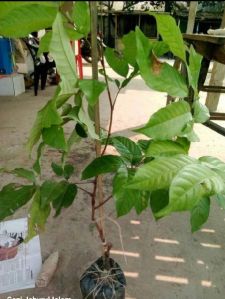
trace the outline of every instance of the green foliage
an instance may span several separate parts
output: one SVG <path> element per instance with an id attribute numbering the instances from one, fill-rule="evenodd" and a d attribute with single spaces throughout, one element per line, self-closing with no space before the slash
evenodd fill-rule
<path id="1" fill-rule="evenodd" d="M 44 128 L 42 131 L 42 136 L 44 143 L 54 148 L 59 149 L 65 151 L 67 151 L 67 147 L 64 135 L 63 129 L 61 126 L 53 125 L 49 128 Z"/>
<path id="2" fill-rule="evenodd" d="M 158 140 L 162 140 L 171 139 L 171 138 L 179 135 L 186 124 L 191 120 L 192 120 L 192 116 L 190 111 L 190 107 L 188 103 L 184 101 L 179 101 L 166 106 L 166 107 L 162 108 L 152 115 L 145 127 L 135 130 L 135 131 Z"/>
<path id="3" fill-rule="evenodd" d="M 189 66 L 188 70 L 189 82 L 191 86 L 192 86 L 195 91 L 196 93 L 198 89 L 198 81 L 200 72 L 202 57 L 200 54 L 196 53 L 196 52 L 193 46 L 191 45 L 190 49 L 189 60 Z"/>
<path id="4" fill-rule="evenodd" d="M 225 209 L 225 194 L 223 193 L 219 194 L 217 194 L 216 197 L 218 203 L 221 208 Z"/>
<path id="5" fill-rule="evenodd" d="M 65 27 L 65 30 L 70 40 L 73 41 L 81 39 L 84 35 L 84 34 L 77 31 L 73 29 L 68 27 L 69 28 Z"/>
<path id="6" fill-rule="evenodd" d="M 129 190 L 125 188 L 125 185 L 131 180 L 134 175 L 134 170 L 132 169 L 128 169 L 124 166 L 123 166 L 118 169 L 118 170 L 113 180 L 113 196 L 115 200 L 116 209 L 118 218 L 119 217 L 125 215 L 130 212 L 130 210 L 134 207 L 138 215 L 139 214 L 145 209 L 148 207 L 149 198 L 150 196 L 149 192 L 142 191 L 138 190 Z"/>
<path id="7" fill-rule="evenodd" d="M 37 157 L 35 163 L 33 165 L 33 169 L 36 173 L 40 175 L 41 173 L 41 167 L 40 162 L 42 153 L 45 145 L 44 142 L 41 142 L 38 147 L 37 150 Z"/>
<path id="8" fill-rule="evenodd" d="M 170 49 L 167 43 L 163 41 L 157 41 L 153 43 L 153 47 L 152 49 L 154 53 L 157 57 L 160 57 L 164 55 L 165 53 L 169 52 Z"/>
<path id="9" fill-rule="evenodd" d="M 128 172 L 127 168 L 123 166 L 124 167 L 120 167 L 113 180 L 113 196 L 115 200 L 116 209 L 118 218 L 119 217 L 125 215 L 130 212 L 134 205 L 134 201 L 136 200 L 136 193 L 133 192 L 133 190 L 126 190 L 124 187 L 128 181 Z"/>
<path id="10" fill-rule="evenodd" d="M 204 105 L 202 104 L 197 100 L 196 100 L 193 105 L 194 113 L 194 119 L 196 123 L 202 123 L 206 122 L 209 118 L 210 116 L 208 108 Z"/>
<path id="11" fill-rule="evenodd" d="M 22 168 L 17 168 L 15 169 L 11 172 L 19 177 L 25 178 L 30 181 L 34 183 L 35 183 L 35 176 L 33 171 Z"/>
<path id="12" fill-rule="evenodd" d="M 221 176 L 225 182 L 225 163 L 219 159 L 215 157 L 207 156 L 202 156 L 204 157 L 200 157 L 199 160 L 201 162 L 205 165 L 210 168 Z"/>
<path id="13" fill-rule="evenodd" d="M 199 164 L 191 164 L 181 168 L 181 169 L 174 178 L 171 183 L 169 194 L 169 205 L 164 209 L 160 211 L 157 215 L 163 216 L 169 213 L 177 211 L 185 211 L 193 209 L 203 197 L 208 197 L 220 193 L 224 190 L 224 183 L 221 177 L 215 172 L 210 169 L 206 166 Z"/>
<path id="14" fill-rule="evenodd" d="M 23 186 L 19 186 L 15 184 L 11 183 L 9 184 L 4 186 L 0 192 L 0 220 L 2 220 L 6 217 L 12 215 L 18 209 L 24 205 L 32 198 L 35 191 L 35 187 L 33 185 Z"/>
<path id="15" fill-rule="evenodd" d="M 64 171 L 63 170 L 62 166 L 57 164 L 58 163 L 52 162 L 51 166 L 52 168 L 52 169 L 57 176 L 62 176 Z"/>
<path id="16" fill-rule="evenodd" d="M 191 211 L 191 228 L 192 232 L 194 232 L 200 229 L 203 224 L 207 221 L 209 215 L 210 209 L 210 199 L 206 197 L 204 198 L 202 198 L 198 203 Z"/>
<path id="17" fill-rule="evenodd" d="M 171 157 L 158 157 L 142 166 L 138 168 L 138 169 L 133 179 L 127 186 L 127 188 L 132 189 L 151 191 L 159 189 L 164 189 L 169 188 L 173 178 L 178 172 L 181 169 L 186 165 L 191 163 L 195 163 L 199 164 L 198 161 L 190 157 L 183 155 L 178 155 Z"/>
<path id="18" fill-rule="evenodd" d="M 77 186 L 74 184 L 69 183 L 66 181 L 62 181 L 59 183 L 60 187 L 60 192 L 58 192 L 58 196 L 53 199 L 52 198 L 52 203 L 53 207 L 55 210 L 55 217 L 59 215 L 61 211 L 62 208 L 66 208 L 70 206 L 73 202 L 76 196 L 77 192 Z"/>
<path id="19" fill-rule="evenodd" d="M 28 150 L 31 151 L 33 147 L 38 141 L 39 140 L 41 135 L 42 129 L 46 128 L 50 128 L 53 125 L 57 125 L 61 124 L 62 120 L 57 110 L 56 105 L 56 98 L 54 98 L 48 102 L 38 113 L 36 119 L 32 128 L 28 139 L 27 146 Z"/>
<path id="20" fill-rule="evenodd" d="M 45 52 L 49 52 L 49 49 L 52 37 L 52 32 L 50 31 L 46 33 L 41 39 L 40 44 L 38 50 L 38 57 L 41 53 Z"/>
<path id="21" fill-rule="evenodd" d="M 45 225 L 45 224 L 50 213 L 50 205 L 45 205 L 44 209 L 41 206 L 41 196 L 40 189 L 37 189 L 33 199 L 31 207 L 29 211 L 28 226 L 28 235 L 25 241 L 28 241 L 36 235 L 43 231 L 44 231 Z"/>
<path id="22" fill-rule="evenodd" d="M 184 79 L 178 71 L 166 63 L 161 63 L 156 57 L 152 51 L 153 50 L 153 46 L 141 31 L 138 27 L 136 30 L 137 56 L 136 58 L 142 78 L 146 81 L 145 82 L 149 87 L 158 91 L 166 92 L 170 95 L 176 97 L 186 97 L 188 93 L 188 89 L 186 83 Z"/>
<path id="23" fill-rule="evenodd" d="M 70 206 L 73 202 L 76 196 L 77 192 L 77 186 L 66 181 L 65 180 L 58 182 L 47 180 L 42 185 L 40 189 L 40 208 L 44 210 L 47 206 L 48 207 L 51 203 L 56 212 L 54 216 L 58 216 L 60 213 L 62 208 L 66 208 Z"/>
<path id="24" fill-rule="evenodd" d="M 57 11 L 57 6 L 53 5 L 51 6 L 47 6 L 40 3 L 42 2 L 37 2 L 37 4 L 26 2 L 22 5 L 15 4 L 14 2 L 11 3 L 1 2 L 0 25 L 0 35 L 13 38 L 24 37 L 28 35 L 29 33 L 50 27 L 54 21 Z"/>
<path id="25" fill-rule="evenodd" d="M 163 15 L 154 13 L 150 13 L 150 15 L 154 16 L 156 20 L 157 25 L 157 29 L 163 40 L 163 41 L 167 43 L 172 53 L 184 61 L 186 61 L 185 48 L 181 32 L 180 31 L 176 24 L 176 22 L 174 18 L 168 15 Z"/>
<path id="26" fill-rule="evenodd" d="M 69 38 L 64 28 L 62 15 L 58 12 L 56 17 L 52 26 L 52 36 L 49 49 L 56 63 L 58 72 L 59 72 L 61 79 L 61 84 L 60 82 L 61 89 L 60 94 L 69 94 L 75 92 L 75 85 L 77 81 L 76 69 L 74 55 L 71 47 Z"/>
<path id="27" fill-rule="evenodd" d="M 74 166 L 70 164 L 66 164 L 64 167 L 64 175 L 65 179 L 67 179 L 68 180 L 74 172 Z"/>
<path id="28" fill-rule="evenodd" d="M 116 172 L 119 167 L 123 164 L 123 160 L 118 156 L 110 155 L 104 155 L 106 156 L 99 157 L 95 159 L 83 170 L 82 175 L 82 180 L 97 176 L 101 174 L 112 172 Z"/>
<path id="29" fill-rule="evenodd" d="M 112 69 L 121 76 L 124 77 L 126 77 L 128 73 L 129 69 L 128 64 L 124 58 L 118 53 L 115 50 L 111 48 L 107 47 L 104 54 L 107 62 Z"/>
<path id="30" fill-rule="evenodd" d="M 156 216 L 158 212 L 168 205 L 169 201 L 169 190 L 163 189 L 159 189 L 151 192 L 150 202 L 150 206 L 153 214 L 156 219 L 157 219 L 161 218 Z"/>
<path id="31" fill-rule="evenodd" d="M 134 165 L 140 163 L 142 159 L 142 153 L 140 147 L 134 142 L 128 138 L 121 136 L 111 137 L 111 142 L 112 144 L 123 158 L 128 161 L 132 164 Z"/>
<path id="32" fill-rule="evenodd" d="M 63 177 L 67 180 L 71 177 L 74 172 L 74 166 L 68 163 L 64 166 L 62 166 L 54 162 L 53 161 L 51 165 L 52 169 L 56 175 L 60 177 L 61 176 L 65 176 Z"/>
<path id="33" fill-rule="evenodd" d="M 87 35 L 90 31 L 90 14 L 89 9 L 88 2 L 84 1 L 76 1 L 73 7 L 73 14 L 72 12 L 74 22 L 75 22 L 76 27 L 76 31 L 83 34 L 83 35 L 87 36 Z"/>
<path id="34" fill-rule="evenodd" d="M 146 156 L 154 157 L 165 156 L 170 156 L 180 154 L 187 154 L 187 152 L 185 148 L 180 144 L 177 142 L 169 140 L 160 141 L 156 140 L 156 141 L 151 142 L 147 149 L 146 150 Z"/>
<path id="35" fill-rule="evenodd" d="M 88 102 L 91 106 L 94 106 L 98 100 L 99 96 L 104 90 L 106 86 L 107 85 L 103 82 L 102 82 L 95 80 L 88 79 L 84 79 L 79 81 L 79 86 L 82 91 L 86 97 Z"/>
<path id="36" fill-rule="evenodd" d="M 90 17 L 89 6 L 86 1 L 75 1 L 72 12 L 61 13 L 61 2 L 0 2 L 0 35 L 12 37 L 26 36 L 29 32 L 52 26 L 52 30 L 42 38 L 38 54 L 50 51 L 56 63 L 61 80 L 54 96 L 38 113 L 27 143 L 29 151 L 38 143 L 36 160 L 32 170 L 17 168 L 10 172 L 15 175 L 27 179 L 31 185 L 26 186 L 11 184 L 4 186 L 0 192 L 0 220 L 12 214 L 33 198 L 29 213 L 29 239 L 44 229 L 45 224 L 52 208 L 55 210 L 55 216 L 59 215 L 63 208 L 69 207 L 77 196 L 77 187 L 72 181 L 75 168 L 65 160 L 74 143 L 79 142 L 81 138 L 90 137 L 103 143 L 107 141 L 117 150 L 118 155 L 103 155 L 90 162 L 82 172 L 82 180 L 113 172 L 113 196 L 118 217 L 127 214 L 134 208 L 138 214 L 150 206 L 156 220 L 176 211 L 190 211 L 192 231 L 198 230 L 208 218 L 210 206 L 210 197 L 215 195 L 220 206 L 225 208 L 225 163 L 214 157 L 203 157 L 195 159 L 188 156 L 190 143 L 199 139 L 194 130 L 194 123 L 205 123 L 209 117 L 209 110 L 198 101 L 198 81 L 202 58 L 192 47 L 187 51 L 179 29 L 171 16 L 151 13 L 156 19 L 158 31 L 162 38 L 160 42 L 151 42 L 138 28 L 122 37 L 123 48 L 120 53 L 114 49 L 107 47 L 104 53 L 106 61 L 115 72 L 124 78 L 118 80 L 110 78 L 103 70 L 98 71 L 110 81 L 116 84 L 118 94 L 139 73 L 147 85 L 154 90 L 164 92 L 176 98 L 175 102 L 155 112 L 144 126 L 134 131 L 152 138 L 145 140 L 140 140 L 136 143 L 127 137 L 106 135 L 103 131 L 97 136 L 94 120 L 94 108 L 100 95 L 106 89 L 106 84 L 100 81 L 87 79 L 78 80 L 76 72 L 75 58 L 69 40 L 76 40 L 90 33 Z M 52 162 L 52 170 L 62 180 L 56 181 L 35 177 L 41 173 L 40 159 L 46 144 L 62 152 L 61 165 Z M 188 81 L 174 68 L 158 59 L 169 51 L 181 59 L 188 73 Z M 190 87 L 194 92 L 194 102 L 192 107 L 183 99 L 187 97 Z M 73 131 L 66 137 L 63 127 L 68 122 L 73 122 Z M 116 99 L 111 102 L 112 113 Z"/>
<path id="37" fill-rule="evenodd" d="M 135 33 L 134 31 L 130 31 L 129 33 L 123 36 L 122 41 L 124 48 L 123 52 L 125 60 L 132 66 L 135 67 L 136 65 L 136 56 L 137 52 L 136 39 Z"/>

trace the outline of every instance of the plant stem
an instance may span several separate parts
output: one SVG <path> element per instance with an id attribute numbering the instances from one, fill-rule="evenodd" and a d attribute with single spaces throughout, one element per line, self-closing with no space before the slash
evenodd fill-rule
<path id="1" fill-rule="evenodd" d="M 97 209 L 103 205 L 107 202 L 112 198 L 112 195 L 109 196 L 109 197 L 105 199 L 102 203 L 96 206 L 95 205 L 95 209 Z"/>
<path id="2" fill-rule="evenodd" d="M 89 195 L 92 196 L 92 193 L 88 191 L 81 187 L 77 186 L 77 188 L 83 191 Z"/>
<path id="3" fill-rule="evenodd" d="M 89 1 L 91 17 L 91 43 L 92 65 L 92 79 L 98 80 L 98 57 L 97 34 L 97 1 Z M 92 220 L 95 221 L 99 233 L 100 239 L 101 237 L 102 242 L 105 242 L 104 229 L 104 210 L 102 205 L 99 210 L 99 220 L 98 224 L 95 220 L 95 199 L 98 194 L 98 204 L 100 205 L 103 201 L 103 193 L 102 176 L 97 176 L 95 180 L 92 199 Z M 100 135 L 100 116 L 99 101 L 98 101 L 94 108 L 95 110 L 95 131 L 97 135 Z M 101 142 L 96 139 L 95 144 L 96 155 L 97 157 L 101 156 Z M 104 255 L 104 248 L 103 253 Z"/>

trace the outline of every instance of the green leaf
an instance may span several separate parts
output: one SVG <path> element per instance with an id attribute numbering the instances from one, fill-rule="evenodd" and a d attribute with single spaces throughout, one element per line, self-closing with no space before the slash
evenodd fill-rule
<path id="1" fill-rule="evenodd" d="M 135 130 L 135 132 L 141 133 L 149 137 L 159 140 L 163 140 L 170 139 L 180 134 L 184 126 L 193 118 L 190 111 L 190 107 L 188 103 L 184 101 L 180 101 L 168 105 L 162 108 L 152 115 L 146 126 L 139 129 Z"/>
<path id="2" fill-rule="evenodd" d="M 84 138 L 88 137 L 88 135 L 86 131 L 86 126 L 82 124 L 78 123 L 77 123 L 75 127 L 76 133 L 80 136 L 78 137 Z"/>
<path id="3" fill-rule="evenodd" d="M 204 156 L 199 158 L 199 161 L 219 174 L 223 179 L 225 182 L 225 163 L 219 159 L 215 157 L 209 156 Z"/>
<path id="4" fill-rule="evenodd" d="M 115 51 L 114 49 L 107 47 L 105 50 L 104 54 L 107 62 L 112 69 L 118 74 L 121 76 L 126 77 L 128 73 L 129 69 L 127 62 L 125 61 L 123 57 L 116 52 Z"/>
<path id="5" fill-rule="evenodd" d="M 64 167 L 64 175 L 65 179 L 67 179 L 68 180 L 74 172 L 74 166 L 70 164 L 66 164 Z"/>
<path id="6" fill-rule="evenodd" d="M 12 173 L 13 173 L 19 177 L 25 178 L 30 181 L 34 183 L 36 181 L 35 176 L 33 171 L 22 168 L 17 168 L 13 170 Z"/>
<path id="7" fill-rule="evenodd" d="M 193 163 L 199 163 L 198 161 L 188 156 L 182 155 L 179 155 L 171 157 L 159 157 L 144 165 L 139 168 L 136 173 L 133 179 L 127 186 L 127 188 L 132 189 L 137 189 L 142 190 L 151 191 L 159 189 L 165 189 L 169 187 L 174 177 L 178 172 L 181 169 L 186 165 Z"/>
<path id="8" fill-rule="evenodd" d="M 200 229 L 203 224 L 207 221 L 209 215 L 210 207 L 210 199 L 206 197 L 207 198 L 202 198 L 198 203 L 191 211 L 191 218 L 190 220 L 191 224 L 192 232 L 194 232 Z"/>
<path id="9" fill-rule="evenodd" d="M 120 81 L 117 79 L 114 80 L 114 81 L 118 89 L 120 88 Z"/>
<path id="10" fill-rule="evenodd" d="M 57 176 L 62 176 L 63 174 L 63 169 L 61 165 L 59 165 L 54 162 L 53 161 L 51 165 L 52 169 Z"/>
<path id="11" fill-rule="evenodd" d="M 153 43 L 153 51 L 156 56 L 159 57 L 163 56 L 165 53 L 169 52 L 170 48 L 169 48 L 168 44 L 163 41 L 157 41 Z"/>
<path id="12" fill-rule="evenodd" d="M 33 168 L 36 173 L 40 175 L 41 173 L 41 169 L 40 162 L 42 153 L 45 145 L 44 142 L 41 142 L 38 147 L 37 152 L 37 157 L 35 163 L 33 164 Z"/>
<path id="13" fill-rule="evenodd" d="M 136 64 L 136 54 L 137 50 L 136 41 L 135 33 L 134 31 L 130 31 L 129 33 L 123 36 L 122 41 L 124 48 L 123 52 L 125 60 L 132 66 L 134 67 Z"/>
<path id="14" fill-rule="evenodd" d="M 41 207 L 43 208 L 47 206 L 52 202 L 53 206 L 56 210 L 56 212 L 57 216 L 60 212 L 62 207 L 68 207 L 73 201 L 75 197 L 77 192 L 77 188 L 76 185 L 68 183 L 67 181 L 63 181 L 57 182 L 48 180 L 43 183 L 40 189 L 41 195 Z"/>
<path id="15" fill-rule="evenodd" d="M 42 132 L 43 141 L 48 145 L 54 148 L 59 149 L 66 151 L 67 151 L 67 145 L 65 139 L 63 128 L 59 126 L 55 125 L 54 125 L 49 128 L 44 128 Z"/>
<path id="16" fill-rule="evenodd" d="M 200 141 L 199 137 L 198 136 L 194 131 L 194 120 L 192 119 L 191 121 L 187 122 L 187 123 L 184 127 L 181 132 L 178 136 L 179 137 L 186 138 L 191 142 L 196 142 Z"/>
<path id="17" fill-rule="evenodd" d="M 180 144 L 174 141 L 166 140 L 162 141 L 152 141 L 146 151 L 146 156 L 154 157 L 163 156 L 172 156 L 178 154 L 186 154 L 187 152 Z"/>
<path id="18" fill-rule="evenodd" d="M 88 102 L 91 106 L 94 106 L 97 102 L 100 95 L 104 90 L 106 86 L 106 83 L 91 79 L 84 79 L 79 81 L 79 86 L 82 91 L 86 97 Z"/>
<path id="19" fill-rule="evenodd" d="M 184 149 L 186 153 L 188 153 L 190 148 L 190 141 L 185 137 L 177 137 L 176 142 L 177 143 L 181 145 Z"/>
<path id="20" fill-rule="evenodd" d="M 204 123 L 209 119 L 210 115 L 208 108 L 204 105 L 199 102 L 199 100 L 196 100 L 193 105 L 194 113 L 194 119 L 196 123 Z"/>
<path id="21" fill-rule="evenodd" d="M 39 56 L 41 53 L 45 52 L 49 52 L 49 48 L 52 36 L 52 32 L 50 31 L 48 32 L 41 38 L 39 47 L 37 55 Z"/>
<path id="22" fill-rule="evenodd" d="M 144 153 L 145 153 L 148 148 L 150 145 L 152 141 L 153 140 L 148 140 L 140 139 L 139 141 L 138 139 L 137 145 L 141 148 Z"/>
<path id="23" fill-rule="evenodd" d="M 52 202 L 53 206 L 56 211 L 55 216 L 56 217 L 60 214 L 61 210 L 63 207 L 66 208 L 70 206 L 73 202 L 76 196 L 77 192 L 77 187 L 75 184 L 71 184 L 67 182 L 63 182 L 63 183 L 61 186 L 62 190 L 57 198 L 55 198 Z"/>
<path id="24" fill-rule="evenodd" d="M 191 45 L 189 53 L 190 53 L 189 58 L 188 74 L 189 78 L 189 83 L 193 88 L 196 91 L 198 91 L 198 82 L 201 66 L 202 56 L 196 52 L 193 46 Z"/>
<path id="25" fill-rule="evenodd" d="M 155 17 L 157 25 L 157 29 L 162 38 L 165 43 L 167 43 L 170 49 L 173 54 L 181 59 L 185 62 L 186 61 L 185 48 L 183 40 L 182 35 L 179 28 L 176 24 L 176 22 L 174 18 L 169 15 L 153 13 L 148 13 L 151 15 Z"/>
<path id="26" fill-rule="evenodd" d="M 90 30 L 90 14 L 88 2 L 84 1 L 75 1 L 75 3 L 73 7 L 73 19 L 75 23 L 77 31 L 83 33 L 86 37 Z"/>
<path id="27" fill-rule="evenodd" d="M 113 180 L 113 196 L 115 200 L 117 215 L 119 217 L 125 215 L 130 212 L 130 210 L 134 207 L 138 215 L 139 214 L 143 211 L 143 210 L 147 208 L 149 200 L 149 192 L 142 191 L 136 190 L 129 190 L 123 187 L 131 180 L 134 174 L 133 169 L 131 170 L 132 169 L 127 170 L 127 168 L 123 166 L 118 169 L 118 170 Z"/>
<path id="28" fill-rule="evenodd" d="M 123 164 L 123 160 L 119 157 L 114 155 L 104 155 L 106 156 L 99 157 L 95 159 L 83 170 L 82 174 L 82 178 L 83 180 L 100 175 L 100 174 L 112 172 L 116 172 L 121 165 Z"/>
<path id="29" fill-rule="evenodd" d="M 114 177 L 113 182 L 113 196 L 115 200 L 116 209 L 117 213 L 117 217 L 120 217 L 130 212 L 134 205 L 135 195 L 133 191 L 134 190 L 126 190 L 124 187 L 128 181 L 128 172 L 127 168 L 123 166 L 118 169 L 118 171 Z"/>
<path id="30" fill-rule="evenodd" d="M 19 208 L 26 204 L 32 197 L 35 191 L 35 187 L 33 185 L 23 186 L 18 186 L 15 184 L 10 183 L 12 184 L 5 185 L 0 192 L 0 220 L 2 220 L 7 217 L 13 214 Z"/>
<path id="31" fill-rule="evenodd" d="M 173 97 L 180 97 L 182 98 L 188 96 L 188 89 L 185 80 L 179 72 L 173 67 L 166 63 L 161 63 L 157 58 L 152 52 L 153 46 L 149 43 L 149 39 L 143 34 L 139 28 L 136 28 L 137 55 L 137 62 L 140 69 L 140 73 L 146 84 L 151 88 L 158 91 L 166 92 Z"/>
<path id="32" fill-rule="evenodd" d="M 71 28 L 65 28 L 65 30 L 70 40 L 72 40 L 72 41 L 81 39 L 84 35 L 84 34 L 75 30 Z"/>
<path id="33" fill-rule="evenodd" d="M 150 196 L 150 192 L 145 191 L 133 190 L 135 196 L 136 193 L 136 197 L 134 201 L 134 205 L 136 212 L 138 215 L 142 213 L 149 205 Z"/>
<path id="34" fill-rule="evenodd" d="M 33 126 L 30 133 L 27 143 L 27 147 L 30 152 L 35 144 L 37 143 L 40 138 L 42 129 L 45 128 L 49 128 L 53 125 L 57 125 L 61 124 L 62 120 L 56 108 L 56 98 L 54 98 L 48 102 L 37 114 L 37 116 Z"/>
<path id="35" fill-rule="evenodd" d="M 87 126 L 88 132 L 91 138 L 98 140 L 99 140 L 99 136 L 96 134 L 95 129 L 94 123 L 90 118 L 87 112 L 87 111 L 84 110 L 82 106 L 79 111 L 78 115 L 80 122 L 86 125 Z"/>
<path id="36" fill-rule="evenodd" d="M 128 77 L 129 78 L 124 79 L 121 84 L 121 87 L 119 88 L 123 88 L 125 87 L 129 84 L 132 79 L 138 75 L 138 70 L 137 68 L 135 69 L 134 70 Z"/>
<path id="37" fill-rule="evenodd" d="M 72 109 L 72 105 L 68 103 L 65 103 L 62 107 L 61 117 L 62 116 L 67 116 L 70 112 Z"/>
<path id="38" fill-rule="evenodd" d="M 49 204 L 48 206 L 46 205 L 43 209 L 41 206 L 41 200 L 40 191 L 41 190 L 37 189 L 35 194 L 34 197 L 31 207 L 29 211 L 28 224 L 28 235 L 25 241 L 28 241 L 41 232 L 44 231 L 45 225 L 51 209 Z"/>
<path id="39" fill-rule="evenodd" d="M 210 196 L 223 191 L 224 187 L 223 181 L 219 175 L 207 167 L 203 165 L 199 164 L 190 164 L 181 169 L 173 180 L 170 187 L 169 198 L 170 198 L 169 202 L 170 210 L 173 211 L 182 211 L 191 210 L 198 202 L 202 197 Z"/>
<path id="40" fill-rule="evenodd" d="M 41 205 L 42 206 L 40 207 L 44 209 L 47 205 L 48 207 L 50 203 L 57 198 L 62 191 L 62 186 L 63 186 L 62 182 L 58 182 L 47 180 L 42 184 L 40 188 Z"/>
<path id="41" fill-rule="evenodd" d="M 150 206 L 153 214 L 156 219 L 157 219 L 161 218 L 156 216 L 158 212 L 167 206 L 169 202 L 169 190 L 161 189 L 150 192 L 152 193 L 151 194 L 150 201 Z"/>
<path id="42" fill-rule="evenodd" d="M 63 26 L 63 22 L 62 15 L 58 12 L 52 27 L 52 37 L 50 45 L 50 51 L 55 61 L 57 66 L 57 70 L 60 74 L 61 82 L 60 84 L 61 88 L 60 94 L 69 94 L 75 92 L 75 85 L 77 81 L 76 69 L 75 60 L 74 54 L 71 47 L 69 38 Z"/>
<path id="43" fill-rule="evenodd" d="M 0 19 L 0 35 L 13 38 L 24 37 L 28 35 L 29 33 L 50 27 L 54 21 L 57 11 L 57 7 L 53 7 L 44 5 L 36 4 L 30 4 L 27 1 L 27 5 L 22 5 L 10 10 L 9 12 L 4 14 L 4 11 L 1 15 L 3 16 Z"/>
<path id="44" fill-rule="evenodd" d="M 120 154 L 121 156 L 127 160 L 132 164 L 137 164 L 141 161 L 142 157 L 142 153 L 141 150 L 137 144 L 133 141 L 128 138 L 121 136 L 111 137 L 110 141 L 112 144 Z"/>
<path id="45" fill-rule="evenodd" d="M 11 12 L 13 11 L 11 10 L 16 10 L 22 6 L 25 6 L 33 4 L 37 5 L 50 6 L 48 7 L 58 8 L 58 3 L 60 2 L 52 1 L 29 1 L 29 3 L 26 1 L 1 1 L 0 19 L 4 18 L 5 16 Z"/>
<path id="46" fill-rule="evenodd" d="M 219 194 L 217 194 L 216 197 L 218 203 L 221 208 L 225 209 L 225 194 L 223 193 Z"/>
<path id="47" fill-rule="evenodd" d="M 70 136 L 67 141 L 68 152 L 70 152 L 72 148 L 73 144 L 79 142 L 81 138 L 79 137 L 75 130 L 73 130 Z"/>

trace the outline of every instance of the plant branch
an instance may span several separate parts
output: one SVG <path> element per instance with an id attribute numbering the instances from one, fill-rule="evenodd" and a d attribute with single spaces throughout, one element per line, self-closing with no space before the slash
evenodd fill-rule
<path id="1" fill-rule="evenodd" d="M 107 202 L 112 198 L 112 195 L 109 196 L 109 197 L 105 199 L 102 203 L 96 206 L 95 205 L 95 209 L 97 209 L 103 205 Z"/>
<path id="2" fill-rule="evenodd" d="M 92 197 L 92 193 L 79 186 L 77 186 L 77 188 L 83 191 L 88 194 L 88 195 Z"/>
<path id="3" fill-rule="evenodd" d="M 90 181 L 86 181 L 82 182 L 84 181 L 80 182 L 75 182 L 73 183 L 77 185 L 84 184 L 94 184 L 94 180 Z"/>
<path id="4" fill-rule="evenodd" d="M 94 186 L 92 194 L 92 200 L 91 204 L 92 206 L 92 218 L 91 216 L 92 221 L 95 221 L 95 202 L 97 187 L 97 176 L 94 181 Z"/>
<path id="5" fill-rule="evenodd" d="M 109 125 L 108 132 L 105 145 L 101 154 L 102 157 L 104 155 L 108 145 L 111 134 L 113 121 L 113 117 L 114 109 L 116 102 L 118 96 L 121 89 L 119 88 L 115 97 L 114 102 L 112 99 L 111 93 L 110 91 L 108 78 L 106 72 L 105 64 L 104 60 L 103 49 L 101 49 L 101 62 L 103 69 L 103 73 L 106 85 L 108 96 L 110 107 L 110 114 Z"/>

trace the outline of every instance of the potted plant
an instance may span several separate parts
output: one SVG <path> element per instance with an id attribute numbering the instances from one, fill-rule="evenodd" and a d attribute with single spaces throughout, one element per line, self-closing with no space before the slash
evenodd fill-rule
<path id="1" fill-rule="evenodd" d="M 21 185 L 11 184 L 2 187 L 0 194 L 0 220 L 13 214 L 16 210 L 30 201 L 28 240 L 43 230 L 51 210 L 55 210 L 55 217 L 71 205 L 76 197 L 78 189 L 82 189 L 91 199 L 92 221 L 94 222 L 103 246 L 102 256 L 84 274 L 81 279 L 81 287 L 84 298 L 125 298 L 125 280 L 124 275 L 118 264 L 109 257 L 112 244 L 106 242 L 104 230 L 102 224 L 104 217 L 104 205 L 113 197 L 118 217 L 128 213 L 134 208 L 138 214 L 150 207 L 156 220 L 174 212 L 190 211 L 192 232 L 197 231 L 208 218 L 210 207 L 210 199 L 215 195 L 220 205 L 224 206 L 225 174 L 225 163 L 214 157 L 191 158 L 188 154 L 191 142 L 198 141 L 198 137 L 194 131 L 194 123 L 203 123 L 210 117 L 207 108 L 200 103 L 197 86 L 202 57 L 194 51 L 193 46 L 189 49 L 184 43 L 179 29 L 171 16 L 151 13 L 156 19 L 158 31 L 163 41 L 151 42 L 138 27 L 123 37 L 123 50 L 118 54 L 114 49 L 107 47 L 101 57 L 101 69 L 97 69 L 98 48 L 96 42 L 97 31 L 96 16 L 96 2 L 91 2 L 91 22 L 88 2 L 76 2 L 68 8 L 64 2 L 1 2 L 0 27 L 0 35 L 8 37 L 25 37 L 29 32 L 51 27 L 53 28 L 42 38 L 39 51 L 50 52 L 56 63 L 61 80 L 54 95 L 38 113 L 27 143 L 30 153 L 34 147 L 37 157 L 32 169 L 16 168 L 10 172 L 25 179 L 30 183 Z M 147 85 L 154 90 L 165 92 L 175 98 L 174 102 L 153 114 L 145 126 L 135 130 L 149 138 L 135 142 L 125 136 L 115 136 L 111 134 L 114 110 L 119 93 L 132 79 L 140 75 Z M 70 41 L 89 35 L 90 29 L 92 33 L 92 49 L 93 79 L 78 79 Z M 74 143 L 88 136 L 94 139 L 97 157 L 82 170 L 80 182 L 73 182 L 71 177 L 74 173 L 74 165 L 67 163 L 67 158 Z M 60 179 L 56 181 L 50 179 L 43 181 L 39 179 L 41 171 L 41 157 L 46 146 L 59 150 L 62 156 L 61 164 L 52 163 L 52 169 Z M 99 121 L 98 97 L 106 89 L 110 106 L 110 122 L 108 131 L 102 130 Z M 160 61 L 160 57 L 168 51 L 180 59 L 187 74 L 187 78 L 167 63 Z M 103 199 L 102 190 L 102 176 L 109 173 L 113 174 L 112 193 Z M 108 77 L 105 66 L 105 60 L 114 71 L 121 76 L 120 80 Z M 64 125 L 69 122 L 74 122 L 74 128 L 68 138 L 64 132 Z M 117 150 L 118 155 L 109 155 L 105 152 L 109 144 Z M 118 89 L 114 98 L 111 94 L 109 82 L 114 83 Z M 83 182 L 93 184 L 92 192 L 85 189 Z M 195 99 L 190 103 L 186 102 L 191 92 Z M 104 82 L 98 80 L 98 71 L 104 76 Z M 96 210 L 100 210 L 100 218 L 96 218 Z M 74 102 L 68 100 L 74 98 Z"/>

